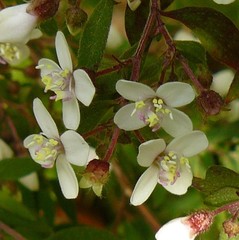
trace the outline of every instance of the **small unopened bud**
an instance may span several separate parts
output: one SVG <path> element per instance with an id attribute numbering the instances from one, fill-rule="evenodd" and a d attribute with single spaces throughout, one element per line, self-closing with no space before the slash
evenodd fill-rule
<path id="1" fill-rule="evenodd" d="M 239 223 L 234 221 L 231 219 L 228 220 L 223 223 L 223 227 L 225 232 L 228 236 L 229 238 L 234 237 L 239 234 Z"/>
<path id="2" fill-rule="evenodd" d="M 215 115 L 219 113 L 222 108 L 224 104 L 224 103 L 220 95 L 214 91 L 212 90 L 206 90 L 202 92 L 200 96 L 197 97 L 197 101 L 199 105 L 203 110 L 206 114 L 207 115 Z"/>
<path id="3" fill-rule="evenodd" d="M 44 20 L 52 17 L 55 15 L 59 7 L 59 4 L 60 0 L 32 0 L 29 5 L 27 9 L 27 12 L 32 15 L 37 16 L 42 19 Z"/>
<path id="4" fill-rule="evenodd" d="M 80 187 L 83 188 L 88 188 L 92 187 L 92 189 L 97 196 L 101 197 L 103 187 L 106 182 L 107 182 L 109 175 L 110 164 L 108 162 L 100 160 L 95 159 L 91 161 L 90 161 L 87 166 L 84 173 L 83 172 L 83 176 L 80 181 Z"/>
<path id="5" fill-rule="evenodd" d="M 161 227 L 157 233 L 156 232 L 155 238 L 158 240 L 175 240 L 175 238 L 178 240 L 193 240 L 197 237 L 196 236 L 205 231 L 208 230 L 212 223 L 213 215 L 208 212 L 202 211 L 201 212 L 197 212 L 189 216 L 177 218 L 170 221 Z"/>
<path id="6" fill-rule="evenodd" d="M 73 7 L 69 7 L 66 11 L 66 22 L 69 32 L 74 36 L 78 34 L 80 32 L 81 28 L 87 20 L 88 16 L 86 12 L 80 8 L 76 6 L 71 6 Z"/>

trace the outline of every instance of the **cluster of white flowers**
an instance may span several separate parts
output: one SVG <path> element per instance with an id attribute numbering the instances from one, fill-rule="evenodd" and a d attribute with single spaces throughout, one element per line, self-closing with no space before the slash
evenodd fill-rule
<path id="1" fill-rule="evenodd" d="M 208 145 L 208 141 L 204 133 L 200 131 L 193 131 L 193 125 L 189 117 L 184 113 L 174 108 L 183 106 L 192 102 L 195 97 L 194 91 L 189 84 L 180 82 L 169 82 L 162 85 L 155 91 L 146 85 L 135 82 L 123 80 L 119 80 L 116 85 L 116 90 L 126 99 L 134 102 L 126 105 L 119 109 L 114 118 L 114 120 L 118 127 L 127 131 L 136 130 L 148 125 L 154 132 L 162 128 L 174 138 L 167 146 L 163 139 L 155 139 L 142 143 L 139 147 L 139 152 L 137 158 L 139 165 L 148 168 L 139 179 L 133 191 L 130 201 L 132 205 L 139 205 L 146 201 L 158 183 L 162 185 L 165 189 L 174 194 L 181 195 L 186 193 L 189 186 L 191 185 L 193 177 L 188 158 L 193 156 L 206 149 Z"/>
<path id="2" fill-rule="evenodd" d="M 78 100 L 87 106 L 89 106 L 95 94 L 95 88 L 89 76 L 84 70 L 78 69 L 73 71 L 72 61 L 69 49 L 64 34 L 58 30 L 55 42 L 57 55 L 60 66 L 50 59 L 40 59 L 37 68 L 41 70 L 42 81 L 45 85 L 45 91 L 51 90 L 56 94 L 51 99 L 58 100 L 62 100 L 63 112 L 63 121 L 66 128 L 69 129 L 60 135 L 56 125 L 50 114 L 44 106 L 40 99 L 36 98 L 33 102 L 33 111 L 36 119 L 42 131 L 40 134 L 34 134 L 27 137 L 24 141 L 24 146 L 29 149 L 30 154 L 33 160 L 45 168 L 52 168 L 56 162 L 56 169 L 61 189 L 65 197 L 69 199 L 78 197 L 79 185 L 76 175 L 71 165 L 84 166 L 88 163 L 90 155 L 90 147 L 80 134 L 75 131 L 78 127 L 80 122 L 80 114 Z"/>

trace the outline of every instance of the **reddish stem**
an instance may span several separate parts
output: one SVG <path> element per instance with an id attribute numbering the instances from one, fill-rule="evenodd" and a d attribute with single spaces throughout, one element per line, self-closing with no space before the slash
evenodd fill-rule
<path id="1" fill-rule="evenodd" d="M 127 60 L 122 62 L 109 68 L 101 70 L 96 73 L 96 77 L 98 77 L 102 75 L 108 74 L 112 72 L 121 70 L 124 67 L 132 63 L 132 60 L 130 59 Z"/>
<path id="2" fill-rule="evenodd" d="M 12 237 L 14 238 L 12 239 L 19 240 L 26 240 L 23 236 L 10 227 L 4 223 L 0 221 L 0 229 L 1 229 Z"/>
<path id="3" fill-rule="evenodd" d="M 130 79 L 132 81 L 137 81 L 139 80 L 140 70 L 143 54 L 145 50 L 149 39 L 152 32 L 152 28 L 154 25 L 157 13 L 157 1 L 155 0 L 153 0 L 152 3 L 150 11 L 150 13 L 147 20 L 141 37 L 137 48 L 135 53 L 132 59 L 133 64 L 132 71 Z"/>
<path id="4" fill-rule="evenodd" d="M 113 153 L 117 143 L 120 131 L 121 130 L 117 127 L 115 127 L 113 133 L 110 144 L 105 155 L 103 159 L 103 161 L 107 161 L 108 162 L 112 156 Z"/>

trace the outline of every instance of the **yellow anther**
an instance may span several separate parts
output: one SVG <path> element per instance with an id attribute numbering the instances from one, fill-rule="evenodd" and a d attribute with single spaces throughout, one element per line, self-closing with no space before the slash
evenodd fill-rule
<path id="1" fill-rule="evenodd" d="M 58 141 L 57 141 L 54 139 L 49 139 L 49 141 L 50 145 L 54 146 L 58 145 Z"/>
<path id="2" fill-rule="evenodd" d="M 144 101 L 137 101 L 139 102 L 135 102 L 135 108 L 138 109 L 139 109 L 145 106 L 145 105 Z"/>
<path id="3" fill-rule="evenodd" d="M 154 127 L 157 123 L 158 125 L 159 120 L 158 116 L 154 113 L 152 111 L 146 120 L 146 122 L 150 123 L 149 124 L 149 127 Z"/>

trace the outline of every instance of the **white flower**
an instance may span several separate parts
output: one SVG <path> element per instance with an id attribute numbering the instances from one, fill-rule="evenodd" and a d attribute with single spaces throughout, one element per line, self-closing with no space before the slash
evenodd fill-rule
<path id="1" fill-rule="evenodd" d="M 138 8 L 141 3 L 141 0 L 127 0 L 128 5 L 131 10 L 134 11 Z"/>
<path id="2" fill-rule="evenodd" d="M 194 240 L 196 236 L 196 235 L 193 230 L 187 222 L 188 217 L 179 217 L 181 218 L 177 218 L 170 221 L 161 227 L 157 233 L 156 232 L 155 238 L 158 240 L 176 240 L 174 239 L 181 240 Z"/>
<path id="3" fill-rule="evenodd" d="M 234 2 L 236 0 L 213 0 L 215 3 L 220 4 L 225 4 L 223 5 L 229 4 Z"/>
<path id="4" fill-rule="evenodd" d="M 228 93 L 230 86 L 233 80 L 234 76 L 235 75 L 233 71 L 229 69 L 225 69 L 213 74 L 213 79 L 212 83 L 210 87 L 211 90 L 213 90 L 218 93 L 223 97 Z"/>
<path id="5" fill-rule="evenodd" d="M 139 205 L 146 201 L 158 183 L 162 185 L 166 190 L 174 194 L 179 195 L 185 194 L 189 186 L 191 185 L 193 177 L 188 158 L 197 154 L 204 150 L 208 145 L 208 141 L 204 133 L 200 131 L 193 131 L 183 136 L 174 139 L 166 146 L 164 139 L 157 139 L 148 141 L 140 145 L 137 160 L 140 165 L 148 168 L 139 179 L 133 191 L 130 201 L 132 205 Z"/>
<path id="6" fill-rule="evenodd" d="M 78 128 L 80 121 L 80 113 L 79 109 L 78 100 L 84 104 L 85 106 L 89 106 L 94 96 L 95 92 L 95 88 L 89 76 L 84 70 L 80 69 L 73 71 L 72 61 L 69 49 L 64 34 L 58 30 L 55 41 L 56 51 L 58 59 L 60 66 L 53 61 L 49 59 L 44 58 L 40 60 L 37 67 L 41 70 L 42 81 L 45 85 L 45 93 L 49 90 L 53 91 L 56 95 L 52 99 L 58 100 L 62 99 L 63 107 L 63 121 L 65 125 L 68 129 L 76 130 Z"/>
<path id="7" fill-rule="evenodd" d="M 0 63 L 4 64 L 8 63 L 12 65 L 16 65 L 27 58 L 30 53 L 29 48 L 25 45 L 29 40 L 34 39 L 40 37 L 42 33 L 36 27 L 38 21 L 38 17 L 27 13 L 26 10 L 29 4 L 24 4 L 6 8 L 0 11 Z"/>
<path id="8" fill-rule="evenodd" d="M 139 129 L 147 125 L 154 131 L 158 130 L 161 127 L 169 134 L 174 137 L 177 137 L 186 133 L 192 131 L 192 123 L 189 116 L 174 108 L 183 106 L 192 102 L 195 97 L 195 94 L 192 88 L 189 84 L 178 82 L 170 82 L 162 85 L 155 91 L 146 85 L 141 83 L 124 80 L 119 80 L 116 85 L 116 89 L 124 98 L 136 102 L 128 104 L 120 109 L 115 115 L 114 120 L 118 127 L 127 131 Z"/>
<path id="9" fill-rule="evenodd" d="M 42 103 L 40 99 L 36 98 L 33 103 L 33 108 L 34 114 L 39 125 L 42 131 L 42 134 L 34 134 L 27 137 L 24 141 L 24 146 L 28 149 L 33 160 L 38 163 L 43 167 L 48 168 L 53 167 L 54 163 L 56 162 L 57 173 L 61 188 L 63 193 L 66 198 L 76 198 L 79 190 L 78 183 L 75 173 L 70 163 L 80 166 L 84 166 L 88 160 L 89 150 L 89 145 L 85 141 L 79 134 L 72 130 L 68 130 L 60 136 L 58 130 L 54 121 L 47 110 Z"/>
<path id="10" fill-rule="evenodd" d="M 0 160 L 7 158 L 9 158 L 13 157 L 14 154 L 12 150 L 9 146 L 9 145 L 5 143 L 5 140 L 4 142 L 1 138 L 0 141 Z"/>

